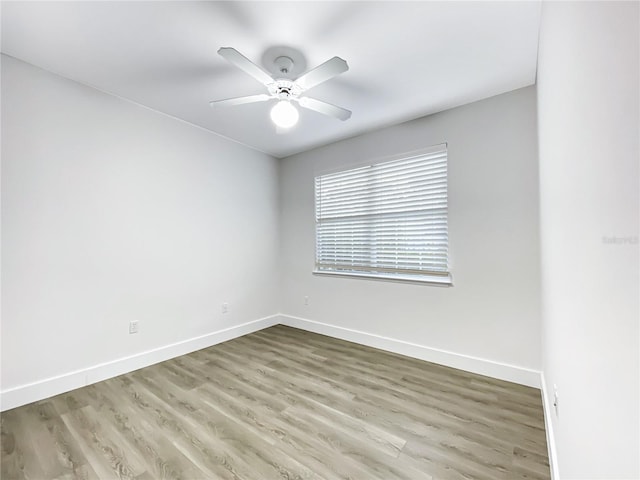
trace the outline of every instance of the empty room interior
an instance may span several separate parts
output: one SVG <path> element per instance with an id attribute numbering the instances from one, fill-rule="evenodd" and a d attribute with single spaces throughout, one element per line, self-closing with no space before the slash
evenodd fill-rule
<path id="1" fill-rule="evenodd" d="M 640 2 L 257 1 L 35 2 L 1 1 L 1 475 L 0 479 L 77 479 L 627 480 L 640 479 L 640 205 Z"/>

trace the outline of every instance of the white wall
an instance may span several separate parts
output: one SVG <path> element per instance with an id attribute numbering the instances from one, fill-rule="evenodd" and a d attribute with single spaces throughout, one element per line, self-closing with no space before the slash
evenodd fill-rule
<path id="1" fill-rule="evenodd" d="M 638 231 L 639 127 L 639 3 L 586 2 L 562 3 L 549 2 L 543 4 L 538 76 L 543 324 L 543 368 L 546 381 L 547 401 L 551 402 L 553 384 L 557 385 L 560 399 L 558 416 L 551 415 L 561 479 L 640 479 L 639 460 L 639 318 Z M 607 243 L 611 237 L 619 238 L 620 243 Z"/>
<path id="2" fill-rule="evenodd" d="M 527 369 L 540 369 L 540 347 L 538 189 L 535 88 L 528 87 L 516 91 L 283 159 L 280 166 L 281 212 L 282 312 L 287 315 L 473 357 Z M 451 268 L 455 286 L 448 288 L 355 279 L 313 276 L 314 258 L 314 175 L 325 170 L 357 164 L 383 156 L 408 151 L 444 142 L 449 144 L 449 223 Z M 455 364 L 455 357 L 426 349 L 424 357 Z M 486 373 L 502 375 L 490 366 Z M 304 305 L 304 296 L 309 296 L 309 306 Z M 456 364 L 469 368 L 472 362 Z M 324 329 L 333 335 L 340 332 Z"/>
<path id="3" fill-rule="evenodd" d="M 2 55 L 2 388 L 3 394 L 24 385 L 77 371 L 272 315 L 278 312 L 277 284 L 271 279 L 277 274 L 278 232 L 277 160 L 180 121 L 54 75 Z M 139 334 L 128 335 L 129 320 L 139 320 Z M 221 302 L 229 302 L 230 312 L 222 316 Z M 33 394 L 56 393 L 54 387 Z M 5 408 L 21 401 L 13 398 Z M 67 387 L 79 386 L 72 381 Z"/>

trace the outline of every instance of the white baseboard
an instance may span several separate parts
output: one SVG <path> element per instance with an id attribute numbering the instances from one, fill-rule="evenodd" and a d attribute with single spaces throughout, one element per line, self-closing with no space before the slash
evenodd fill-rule
<path id="1" fill-rule="evenodd" d="M 553 405 L 551 403 L 548 395 L 544 372 L 540 372 L 541 391 L 546 435 L 551 476 L 551 480 L 560 480 L 557 458 L 557 454 L 554 434 L 553 429 L 552 415 L 554 415 Z"/>
<path id="2" fill-rule="evenodd" d="M 361 344 L 415 358 L 499 379 L 540 389 L 540 375 L 539 371 L 438 349 L 395 339 L 297 317 L 280 314 L 280 320 L 281 324 Z"/>
<path id="3" fill-rule="evenodd" d="M 537 388 L 541 387 L 540 372 L 534 370 L 438 349 L 390 338 L 288 315 L 279 314 L 267 317 L 133 355 L 54 377 L 8 389 L 0 392 L 0 411 L 7 410 L 133 371 L 154 364 L 251 333 L 274 325 L 281 324 L 342 339 L 423 360 L 491 377 Z M 545 417 L 549 414 L 545 403 Z M 547 432 L 551 431 L 549 424 Z"/>
<path id="4" fill-rule="evenodd" d="M 0 392 L 0 412 L 59 394 L 120 375 L 185 354 L 223 342 L 278 324 L 280 316 L 276 315 L 267 317 L 168 345 L 65 374 L 12 388 Z"/>

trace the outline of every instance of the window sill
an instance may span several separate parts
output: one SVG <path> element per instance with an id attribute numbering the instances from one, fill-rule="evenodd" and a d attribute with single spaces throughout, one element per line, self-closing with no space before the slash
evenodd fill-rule
<path id="1" fill-rule="evenodd" d="M 342 272 L 326 271 L 314 270 L 312 275 L 353 278 L 356 278 L 368 280 L 392 282 L 407 283 L 445 287 L 453 287 L 452 276 L 449 274 L 445 276 L 435 275 L 423 275 L 419 276 L 403 275 L 390 275 L 366 273 Z"/>

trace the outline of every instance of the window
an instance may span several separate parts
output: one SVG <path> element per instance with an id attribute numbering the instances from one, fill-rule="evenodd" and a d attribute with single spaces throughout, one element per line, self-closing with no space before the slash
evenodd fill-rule
<path id="1" fill-rule="evenodd" d="M 445 284 L 451 284 L 448 266 L 447 192 L 447 145 L 439 146 L 401 156 L 388 161 L 315 177 L 316 227 L 316 274 L 324 274 L 357 276 Z"/>

